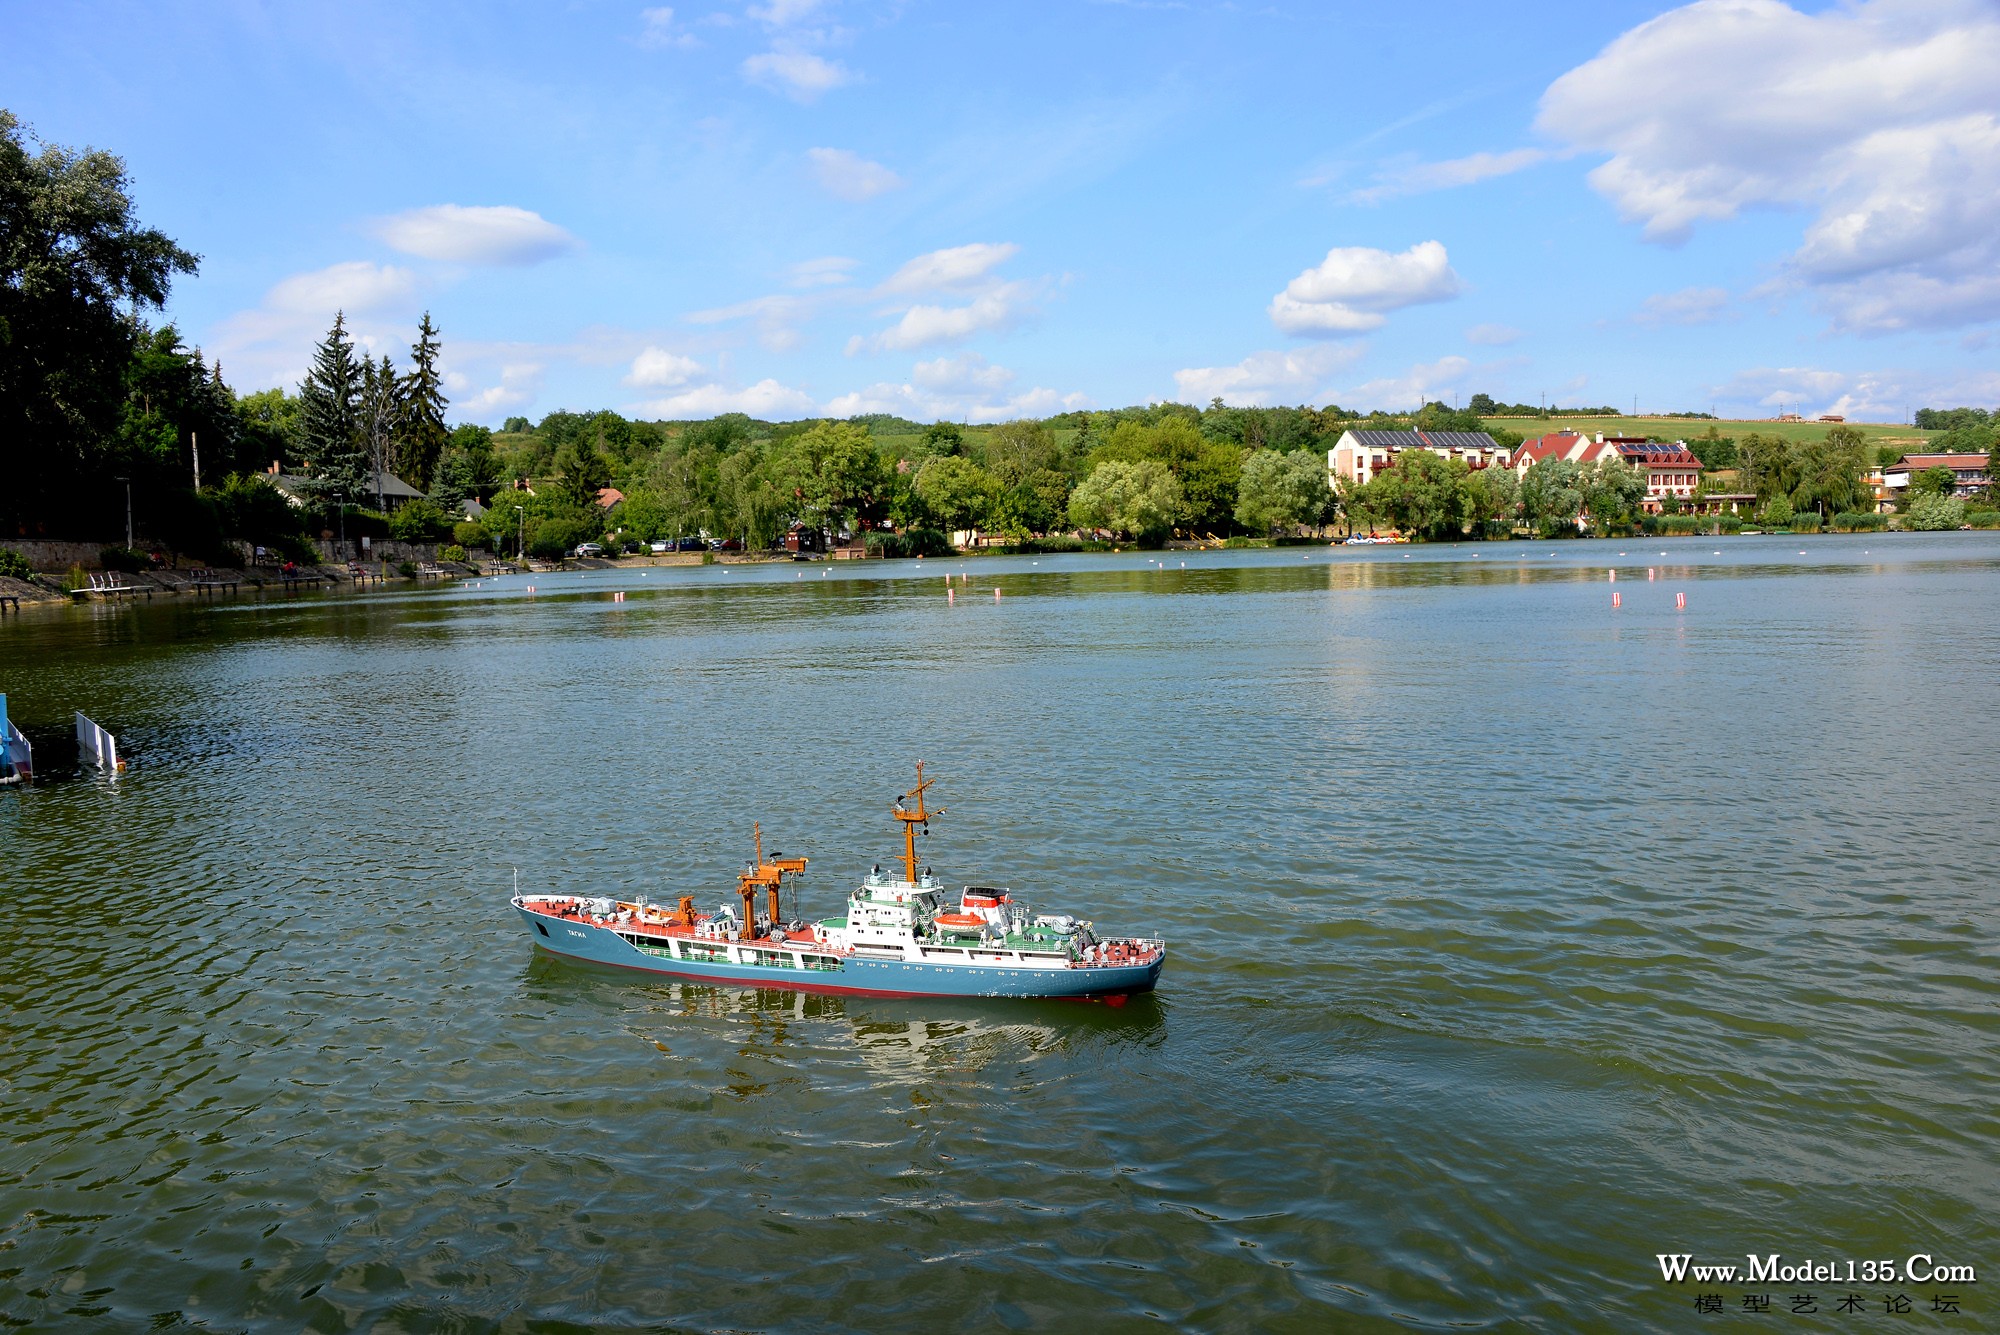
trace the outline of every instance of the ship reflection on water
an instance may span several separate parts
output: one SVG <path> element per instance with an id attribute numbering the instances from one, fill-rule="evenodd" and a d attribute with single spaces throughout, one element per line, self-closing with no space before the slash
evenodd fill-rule
<path id="1" fill-rule="evenodd" d="M 600 1012 L 607 1027 L 621 1028 L 670 1056 L 693 1044 L 730 1043 L 743 1055 L 781 1062 L 848 1048 L 876 1075 L 894 1080 L 930 1078 L 946 1071 L 973 1072 L 996 1060 L 1159 1047 L 1166 1039 L 1166 1005 L 1156 992 L 1123 999 L 1123 1005 L 1056 999 L 865 998 L 636 978 L 623 970 L 537 954 L 524 968 L 523 1000 L 539 1006 L 586 1006 Z"/>

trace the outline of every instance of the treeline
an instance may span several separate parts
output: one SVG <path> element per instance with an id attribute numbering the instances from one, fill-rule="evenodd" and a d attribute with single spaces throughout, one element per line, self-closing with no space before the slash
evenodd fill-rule
<path id="1" fill-rule="evenodd" d="M 1352 413 L 1338 407 L 1232 408 L 1215 401 L 1206 410 L 1175 403 L 1073 413 L 983 427 L 918 422 L 886 415 L 772 424 L 735 413 L 699 422 L 637 422 L 612 413 L 552 413 L 533 427 L 519 418 L 491 440 L 492 457 L 509 482 L 488 498 L 489 514 L 454 531 L 458 541 L 549 553 L 587 539 L 630 545 L 699 534 L 736 539 L 748 547 L 768 546 L 794 523 L 833 533 L 892 529 L 941 534 L 972 529 L 1022 538 L 1081 527 L 1135 540 L 1180 532 L 1201 535 L 1263 534 L 1331 521 L 1336 498 L 1327 486 L 1326 450 L 1349 427 L 1479 431 L 1478 418 L 1434 402 L 1416 414 Z M 593 503 L 605 487 L 624 496 L 614 513 Z"/>

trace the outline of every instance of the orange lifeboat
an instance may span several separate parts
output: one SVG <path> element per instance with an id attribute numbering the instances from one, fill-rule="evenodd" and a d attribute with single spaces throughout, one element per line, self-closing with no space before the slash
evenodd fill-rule
<path id="1" fill-rule="evenodd" d="M 968 913 L 942 913 L 937 915 L 934 920 L 939 926 L 957 928 L 978 928 L 984 926 L 985 920 L 976 914 Z"/>
<path id="2" fill-rule="evenodd" d="M 975 893 L 968 893 L 963 896 L 963 905 L 968 910 L 994 909 L 1000 906 L 1001 899 L 991 894 Z"/>

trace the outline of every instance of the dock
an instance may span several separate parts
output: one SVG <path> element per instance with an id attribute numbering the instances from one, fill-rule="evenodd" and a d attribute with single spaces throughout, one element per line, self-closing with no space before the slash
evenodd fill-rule
<path id="1" fill-rule="evenodd" d="M 240 588 L 240 580 L 210 568 L 199 568 L 191 571 L 185 585 L 198 592 L 221 591 L 234 592 Z"/>

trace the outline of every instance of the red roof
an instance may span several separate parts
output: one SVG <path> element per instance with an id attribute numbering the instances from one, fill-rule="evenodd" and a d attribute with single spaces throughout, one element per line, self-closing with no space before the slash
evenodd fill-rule
<path id="1" fill-rule="evenodd" d="M 616 489 L 608 486 L 598 490 L 596 502 L 600 508 L 607 510 L 620 503 L 625 499 L 624 495 Z"/>
<path id="2" fill-rule="evenodd" d="M 1961 453 L 1948 453 L 1906 454 L 1892 467 L 1899 470 L 1906 468 L 1917 471 L 1940 467 L 1956 470 L 1982 470 L 1986 467 L 1989 456 L 1983 453 Z"/>

